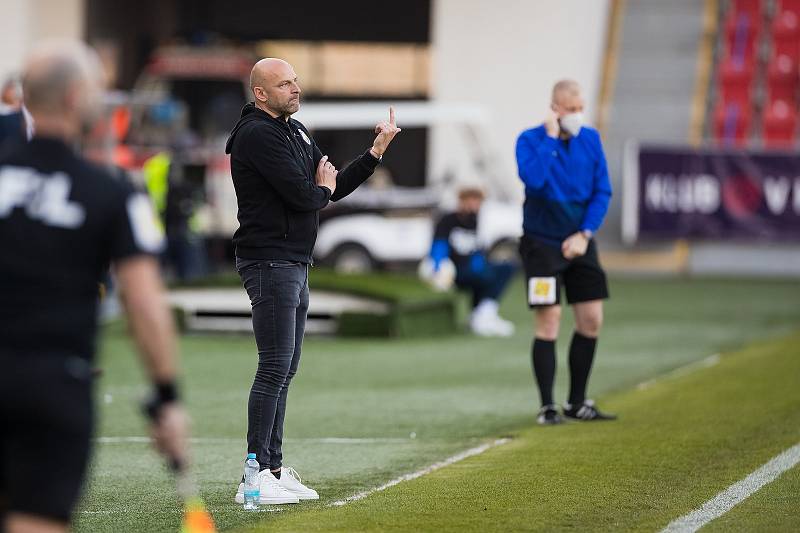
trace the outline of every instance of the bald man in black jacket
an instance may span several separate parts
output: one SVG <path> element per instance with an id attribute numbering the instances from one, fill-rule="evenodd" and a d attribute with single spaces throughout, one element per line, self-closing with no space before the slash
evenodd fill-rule
<path id="1" fill-rule="evenodd" d="M 260 502 L 266 504 L 296 503 L 301 499 L 318 499 L 318 493 L 299 482 L 293 469 L 282 467 L 282 441 L 287 392 L 299 362 L 308 306 L 308 266 L 311 262 L 319 223 L 318 211 L 329 203 L 349 195 L 372 174 L 393 138 L 399 131 L 391 107 L 389 121 L 377 124 L 374 145 L 339 172 L 320 150 L 303 124 L 290 117 L 299 110 L 301 91 L 293 67 L 281 59 L 265 58 L 254 65 L 249 82 L 255 102 L 247 104 L 226 145 L 226 152 L 231 154 L 232 176 L 237 195 L 239 228 L 234 235 L 237 268 L 252 304 L 253 324 L 259 356 L 259 361 L 248 404 L 247 453 L 256 453 L 260 468 Z M 234 501 L 243 502 L 243 486 L 241 482 Z"/>

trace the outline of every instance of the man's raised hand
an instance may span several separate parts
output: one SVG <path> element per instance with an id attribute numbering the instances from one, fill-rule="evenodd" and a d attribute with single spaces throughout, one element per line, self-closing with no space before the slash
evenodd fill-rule
<path id="1" fill-rule="evenodd" d="M 374 156 L 379 158 L 383 155 L 396 134 L 403 130 L 396 126 L 394 108 L 390 106 L 389 111 L 389 122 L 381 122 L 376 125 L 375 132 L 377 135 L 373 143 L 371 150 Z"/>

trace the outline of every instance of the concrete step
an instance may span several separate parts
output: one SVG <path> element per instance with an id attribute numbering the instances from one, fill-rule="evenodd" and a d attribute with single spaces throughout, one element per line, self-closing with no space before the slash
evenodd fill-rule
<path id="1" fill-rule="evenodd" d="M 168 295 L 169 304 L 174 308 L 180 309 L 184 317 L 183 327 L 189 332 L 220 332 L 253 333 L 250 301 L 242 288 L 206 288 L 204 289 L 184 289 L 170 291 Z M 343 312 L 360 312 L 385 315 L 389 313 L 389 304 L 380 301 L 346 294 L 314 290 L 310 295 L 306 332 L 310 334 L 335 334 L 337 330 L 338 318 Z"/>

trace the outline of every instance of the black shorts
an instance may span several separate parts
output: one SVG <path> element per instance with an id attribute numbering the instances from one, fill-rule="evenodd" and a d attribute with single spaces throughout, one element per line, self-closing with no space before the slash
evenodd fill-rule
<path id="1" fill-rule="evenodd" d="M 0 355 L 0 523 L 5 513 L 23 513 L 63 522 L 69 522 L 81 489 L 88 463 L 93 425 L 92 394 L 90 363 L 86 359 L 71 356 Z"/>
<path id="2" fill-rule="evenodd" d="M 570 304 L 608 298 L 609 294 L 606 275 L 599 262 L 595 240 L 591 238 L 585 255 L 571 260 L 564 258 L 559 247 L 547 244 L 525 234 L 520 241 L 520 252 L 526 276 L 527 303 L 531 307 L 538 307 L 559 304 L 561 300 L 560 295 L 562 286 L 566 289 L 567 302 Z"/>

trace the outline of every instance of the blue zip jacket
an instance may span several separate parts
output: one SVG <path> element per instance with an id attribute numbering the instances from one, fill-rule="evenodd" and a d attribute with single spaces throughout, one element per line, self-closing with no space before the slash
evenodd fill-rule
<path id="1" fill-rule="evenodd" d="M 605 158 L 599 134 L 595 129 L 586 126 L 582 127 L 577 136 L 567 141 L 548 137 L 542 125 L 522 132 L 517 141 L 516 154 L 519 175 L 525 186 L 525 195 L 523 229 L 525 233 L 551 244 L 560 246 L 564 239 L 575 232 L 588 229 L 594 233 L 600 228 L 608 208 L 612 192 Z"/>

